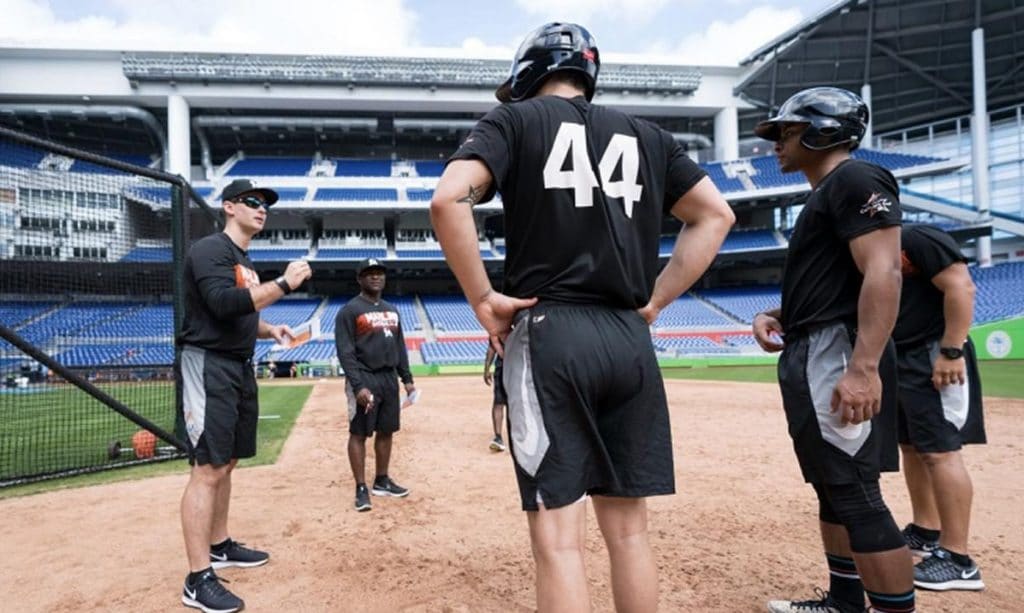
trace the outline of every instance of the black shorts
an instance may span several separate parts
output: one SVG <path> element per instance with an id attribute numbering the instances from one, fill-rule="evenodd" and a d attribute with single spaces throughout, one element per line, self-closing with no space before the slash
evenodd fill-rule
<path id="1" fill-rule="evenodd" d="M 346 393 L 348 401 L 349 434 L 372 437 L 375 431 L 386 435 L 400 430 L 400 403 L 397 373 L 392 369 L 375 372 L 362 372 L 362 384 L 372 392 L 373 404 L 370 411 L 358 406 L 355 394 L 358 390 L 353 390 L 350 382 L 346 380 Z"/>
<path id="2" fill-rule="evenodd" d="M 503 360 L 497 357 L 494 364 L 494 370 L 492 382 L 493 390 L 493 405 L 507 405 L 507 397 L 502 379 L 503 379 Z"/>
<path id="3" fill-rule="evenodd" d="M 831 397 L 851 355 L 856 333 L 847 324 L 837 322 L 819 328 L 805 335 L 786 335 L 786 345 L 778 364 L 778 374 L 789 431 L 805 482 L 820 484 L 841 484 L 879 480 L 880 472 L 898 471 L 899 463 L 896 429 L 898 388 L 894 345 L 889 341 L 880 361 L 879 372 L 882 382 L 881 411 L 868 423 L 842 426 L 837 413 L 831 412 Z"/>
<path id="4" fill-rule="evenodd" d="M 182 348 L 179 378 L 182 416 L 186 431 L 186 440 L 191 464 L 211 464 L 217 466 L 227 464 L 233 459 L 253 457 L 256 453 L 258 418 L 259 413 L 257 384 L 251 362 L 244 362 L 193 346 L 186 345 Z"/>
<path id="5" fill-rule="evenodd" d="M 503 381 L 508 397 L 509 436 L 523 509 L 556 508 L 576 502 L 585 494 L 628 497 L 640 497 L 674 493 L 673 455 L 666 397 L 647 322 L 635 311 L 594 306 L 543 303 L 517 314 L 516 323 L 504 349 Z"/>
<path id="6" fill-rule="evenodd" d="M 900 420 L 899 425 L 899 442 L 913 446 L 919 452 L 946 452 L 958 450 L 965 444 L 984 444 L 986 440 L 983 417 L 982 395 L 975 350 L 969 338 L 964 348 L 966 367 L 966 384 L 945 386 L 940 392 L 934 388 L 931 379 L 935 360 L 938 355 L 939 343 L 934 341 L 898 351 Z"/>

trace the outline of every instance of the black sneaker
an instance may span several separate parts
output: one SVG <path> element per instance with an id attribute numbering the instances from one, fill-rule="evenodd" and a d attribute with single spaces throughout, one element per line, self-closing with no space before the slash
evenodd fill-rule
<path id="1" fill-rule="evenodd" d="M 375 478 L 372 490 L 373 495 L 378 496 L 403 497 L 409 495 L 409 490 L 397 484 L 387 476 Z"/>
<path id="2" fill-rule="evenodd" d="M 202 573 L 192 586 L 186 578 L 182 594 L 182 603 L 187 606 L 200 609 L 206 613 L 231 613 L 244 609 L 244 602 L 228 590 L 220 583 L 221 579 L 210 569 Z"/>
<path id="3" fill-rule="evenodd" d="M 959 590 L 979 591 L 985 588 L 978 566 L 973 562 L 968 566 L 962 565 L 953 560 L 950 552 L 942 547 L 938 547 L 933 551 L 931 556 L 914 566 L 914 584 L 919 588 L 938 591 Z"/>
<path id="4" fill-rule="evenodd" d="M 498 452 L 505 451 L 506 447 L 501 436 L 496 434 L 490 443 L 489 448 L 493 451 Z"/>
<path id="5" fill-rule="evenodd" d="M 913 524 L 908 524 L 902 532 L 904 538 L 912 554 L 919 557 L 926 559 L 931 556 L 933 551 L 939 547 L 939 540 L 927 540 L 918 535 L 913 529 Z"/>
<path id="6" fill-rule="evenodd" d="M 815 593 L 819 599 L 800 601 L 778 600 L 768 602 L 768 612 L 773 613 L 862 613 L 868 609 L 861 607 L 854 607 L 833 599 L 827 591 L 815 587 Z"/>
<path id="7" fill-rule="evenodd" d="M 355 509 L 360 512 L 370 511 L 372 507 L 370 500 L 368 489 L 365 485 L 357 485 L 356 490 L 355 505 Z"/>
<path id="8" fill-rule="evenodd" d="M 244 547 L 242 543 L 228 539 L 227 544 L 221 548 L 215 549 L 211 548 L 210 555 L 211 564 L 214 569 L 229 567 L 256 567 L 267 563 L 269 559 L 269 553 Z"/>

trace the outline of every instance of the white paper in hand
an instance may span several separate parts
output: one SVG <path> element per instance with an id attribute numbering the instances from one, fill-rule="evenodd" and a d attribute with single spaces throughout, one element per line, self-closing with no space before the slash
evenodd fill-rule
<path id="1" fill-rule="evenodd" d="M 412 393 L 408 395 L 402 400 L 401 404 L 401 408 L 404 409 L 414 404 L 419 400 L 420 394 L 420 390 L 416 388 Z"/>

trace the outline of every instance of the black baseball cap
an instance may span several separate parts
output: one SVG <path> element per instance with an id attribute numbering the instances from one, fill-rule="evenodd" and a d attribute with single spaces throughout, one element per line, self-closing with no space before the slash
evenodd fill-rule
<path id="1" fill-rule="evenodd" d="M 361 261 L 357 271 L 357 276 L 361 276 L 368 271 L 374 269 L 378 269 L 386 273 L 386 267 L 382 261 L 376 258 L 368 258 Z"/>
<path id="2" fill-rule="evenodd" d="M 267 206 L 272 205 L 278 201 L 279 197 L 277 193 L 273 189 L 259 187 L 254 181 L 247 179 L 236 179 L 223 188 L 221 195 L 221 200 L 233 200 L 243 194 L 253 192 L 259 193 L 263 196 Z"/>

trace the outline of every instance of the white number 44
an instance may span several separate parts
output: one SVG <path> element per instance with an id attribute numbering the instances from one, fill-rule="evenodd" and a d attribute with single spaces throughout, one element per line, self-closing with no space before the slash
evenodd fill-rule
<path id="1" fill-rule="evenodd" d="M 631 219 L 634 205 L 640 200 L 643 187 L 637 181 L 639 170 L 639 155 L 636 137 L 619 134 L 614 134 L 599 162 L 600 184 L 596 178 L 587 153 L 585 125 L 563 122 L 560 126 L 543 170 L 545 189 L 573 189 L 576 207 L 593 207 L 593 188 L 601 186 L 606 196 L 622 199 L 625 213 Z M 612 175 L 621 158 L 622 180 L 612 181 Z M 570 154 L 572 159 L 572 170 L 562 170 L 566 159 Z"/>

